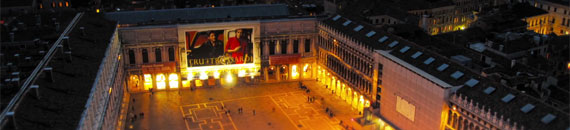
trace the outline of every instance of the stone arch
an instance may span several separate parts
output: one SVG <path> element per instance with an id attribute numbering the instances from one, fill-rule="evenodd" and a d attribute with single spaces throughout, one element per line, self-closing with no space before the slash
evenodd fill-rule
<path id="1" fill-rule="evenodd" d="M 463 119 L 464 121 L 463 117 L 460 116 L 458 122 L 458 126 L 455 128 L 459 130 L 462 129 L 463 125 Z"/>
<path id="2" fill-rule="evenodd" d="M 451 125 L 452 115 L 452 114 L 451 110 L 448 110 L 448 115 L 447 124 L 450 125 Z"/>
<path id="3" fill-rule="evenodd" d="M 453 115 L 452 121 L 453 119 L 452 123 L 452 127 L 455 128 L 456 128 L 457 122 L 457 115 L 455 112 Z"/>
<path id="4" fill-rule="evenodd" d="M 468 126 L 469 122 L 466 118 L 464 121 L 463 119 L 463 129 L 468 129 Z"/>

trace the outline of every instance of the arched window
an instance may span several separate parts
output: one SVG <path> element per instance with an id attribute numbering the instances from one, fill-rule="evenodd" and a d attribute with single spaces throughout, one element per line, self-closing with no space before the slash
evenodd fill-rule
<path id="1" fill-rule="evenodd" d="M 143 63 L 148 63 L 148 53 L 147 49 L 143 49 L 142 51 Z"/>
<path id="2" fill-rule="evenodd" d="M 135 63 L 136 58 L 135 55 L 134 50 L 128 50 L 129 62 L 131 64 L 135 64 L 136 62 Z"/>
<path id="3" fill-rule="evenodd" d="M 162 62 L 162 56 L 161 49 L 160 48 L 156 48 L 155 50 L 155 54 L 156 62 Z"/>
<path id="4" fill-rule="evenodd" d="M 169 61 L 174 61 L 175 58 L 174 49 L 175 48 L 172 47 L 168 48 L 168 51 Z"/>

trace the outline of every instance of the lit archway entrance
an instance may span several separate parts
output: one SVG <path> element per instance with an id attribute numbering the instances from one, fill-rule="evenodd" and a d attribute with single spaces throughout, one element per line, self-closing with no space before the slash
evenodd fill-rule
<path id="1" fill-rule="evenodd" d="M 178 75 L 175 73 L 173 73 L 169 75 L 169 87 L 172 89 L 177 89 L 179 86 L 178 79 L 179 81 Z"/>
<path id="2" fill-rule="evenodd" d="M 162 90 L 166 88 L 166 78 L 164 74 L 161 73 L 157 75 L 156 78 L 157 89 L 160 90 Z"/>
<path id="3" fill-rule="evenodd" d="M 144 87 L 144 90 L 150 90 L 148 89 L 153 88 L 153 84 L 152 75 L 150 74 L 145 74 L 143 75 L 144 79 L 144 85 L 143 83 Z"/>

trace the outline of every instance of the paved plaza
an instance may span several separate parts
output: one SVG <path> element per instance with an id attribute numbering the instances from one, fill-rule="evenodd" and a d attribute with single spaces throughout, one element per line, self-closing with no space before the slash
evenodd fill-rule
<path id="1" fill-rule="evenodd" d="M 256 129 L 263 130 L 271 129 L 284 130 L 324 130 L 354 128 L 357 129 L 358 125 L 345 125 L 351 123 L 349 119 L 358 117 L 358 113 L 350 108 L 348 104 L 337 99 L 329 93 L 324 88 L 320 88 L 319 84 L 313 81 L 305 81 L 304 84 L 308 85 L 311 92 L 308 93 L 298 87 L 298 82 L 276 83 L 272 83 L 253 85 L 246 85 L 231 87 L 203 88 L 197 89 L 193 91 L 188 90 L 155 92 L 154 94 L 147 93 L 133 94 L 130 101 L 129 112 L 124 116 L 128 117 L 126 122 L 125 129 L 150 130 L 182 130 L 186 129 L 191 130 L 231 130 L 235 129 L 244 130 Z M 327 108 L 335 113 L 333 117 L 324 110 Z M 315 97 L 314 102 L 309 102 L 307 97 Z M 344 120 L 343 126 L 339 125 L 340 120 Z M 133 122 L 132 117 L 137 114 L 137 118 Z"/>

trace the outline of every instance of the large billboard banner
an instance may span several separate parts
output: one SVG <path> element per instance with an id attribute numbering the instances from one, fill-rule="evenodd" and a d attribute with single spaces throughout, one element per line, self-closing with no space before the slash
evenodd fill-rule
<path id="1" fill-rule="evenodd" d="M 223 30 L 192 31 L 185 31 L 187 52 L 188 63 L 188 67 L 219 65 L 238 64 L 253 63 L 253 57 L 252 53 L 253 49 L 252 34 L 253 29 L 249 28 L 239 28 L 241 29 Z"/>

